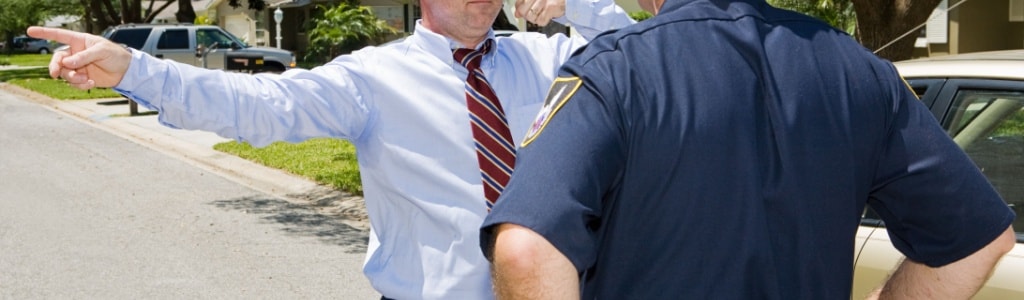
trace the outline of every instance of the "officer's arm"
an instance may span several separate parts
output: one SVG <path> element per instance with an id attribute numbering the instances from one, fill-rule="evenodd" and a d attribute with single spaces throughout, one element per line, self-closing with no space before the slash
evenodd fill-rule
<path id="1" fill-rule="evenodd" d="M 944 266 L 934 268 L 911 260 L 904 260 L 893 274 L 882 287 L 871 295 L 868 299 L 969 299 L 980 289 L 990 276 L 993 269 L 1001 257 L 1012 249 L 1015 243 L 1014 229 L 1010 227 L 1002 234 L 983 248 L 964 258 Z"/>
<path id="2" fill-rule="evenodd" d="M 505 223 L 498 226 L 493 248 L 492 265 L 492 275 L 496 293 L 499 299 L 579 299 L 579 278 L 575 267 L 566 257 L 541 235 L 525 227 L 513 224 Z"/>

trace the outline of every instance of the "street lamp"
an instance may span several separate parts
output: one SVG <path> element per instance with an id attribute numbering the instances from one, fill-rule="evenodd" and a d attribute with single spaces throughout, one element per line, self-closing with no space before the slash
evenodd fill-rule
<path id="1" fill-rule="evenodd" d="M 276 25 L 276 45 L 278 49 L 281 49 L 281 22 L 283 19 L 283 11 L 279 8 L 281 7 L 277 7 L 273 14 L 273 17 L 275 21 Z"/>

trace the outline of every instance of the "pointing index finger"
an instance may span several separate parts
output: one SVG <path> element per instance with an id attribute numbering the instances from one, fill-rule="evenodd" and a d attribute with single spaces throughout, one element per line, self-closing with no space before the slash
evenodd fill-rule
<path id="1" fill-rule="evenodd" d="M 29 36 L 42 39 L 55 41 L 69 46 L 74 53 L 82 50 L 86 47 L 86 42 L 89 35 L 64 29 L 49 28 L 33 26 L 33 27 L 28 28 L 27 33 Z"/>

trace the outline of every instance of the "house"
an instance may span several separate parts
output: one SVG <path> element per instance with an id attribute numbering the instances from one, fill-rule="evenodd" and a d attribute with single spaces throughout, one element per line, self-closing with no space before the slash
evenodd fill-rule
<path id="1" fill-rule="evenodd" d="M 936 9 L 921 31 L 915 44 L 915 50 L 914 57 L 936 56 L 985 51 L 1016 49 L 1024 49 L 1024 0 L 943 0 Z"/>
<path id="2" fill-rule="evenodd" d="M 84 27 L 81 21 L 81 16 L 65 15 L 59 15 L 50 18 L 44 21 L 43 26 L 46 27 L 62 28 L 75 31 L 84 31 Z"/>

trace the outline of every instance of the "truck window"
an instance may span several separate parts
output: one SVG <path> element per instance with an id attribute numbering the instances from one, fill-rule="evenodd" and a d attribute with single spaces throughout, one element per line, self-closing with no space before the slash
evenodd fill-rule
<path id="1" fill-rule="evenodd" d="M 169 29 L 164 32 L 161 36 L 159 40 L 157 45 L 157 49 L 189 49 L 188 29 Z"/>
<path id="2" fill-rule="evenodd" d="M 135 49 L 142 49 L 151 32 L 152 28 L 139 28 L 137 29 L 126 29 L 116 30 L 112 32 L 109 38 L 112 42 L 123 44 Z"/>
<path id="3" fill-rule="evenodd" d="M 213 29 L 200 29 L 196 31 L 197 44 L 206 46 L 207 47 L 211 46 L 211 44 L 216 44 L 216 48 L 221 49 L 227 49 L 232 48 L 234 40 L 229 36 L 223 32 L 219 30 Z"/>

